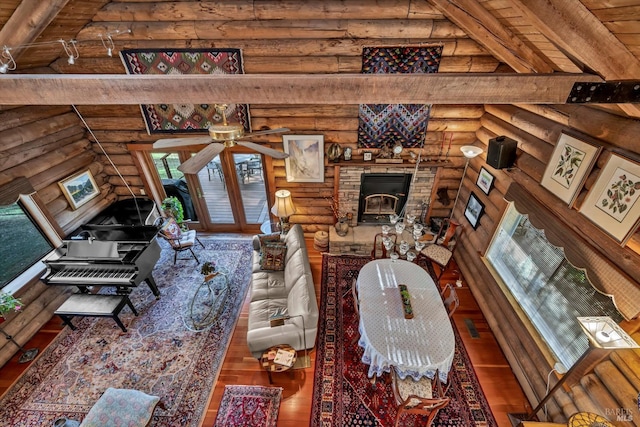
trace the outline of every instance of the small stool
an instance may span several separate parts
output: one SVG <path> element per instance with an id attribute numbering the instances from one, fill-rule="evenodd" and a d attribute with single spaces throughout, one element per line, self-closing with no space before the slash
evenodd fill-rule
<path id="1" fill-rule="evenodd" d="M 126 328 L 118 316 L 125 305 L 129 306 L 136 317 L 138 314 L 127 295 L 114 295 L 86 294 L 80 293 L 71 295 L 54 313 L 60 317 L 73 331 L 77 328 L 71 323 L 71 319 L 76 316 L 103 317 L 111 317 L 125 333 L 127 332 Z"/>
<path id="2" fill-rule="evenodd" d="M 328 251 L 329 247 L 329 236 L 328 232 L 324 231 L 317 231 L 314 235 L 314 249 L 315 249 L 322 252 L 323 251 Z"/>

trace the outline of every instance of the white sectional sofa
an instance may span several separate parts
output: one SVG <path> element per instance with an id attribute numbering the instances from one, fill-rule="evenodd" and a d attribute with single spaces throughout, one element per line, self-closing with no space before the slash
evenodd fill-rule
<path id="1" fill-rule="evenodd" d="M 259 358 L 268 347 L 287 343 L 297 350 L 302 350 L 306 347 L 311 348 L 315 345 L 319 312 L 316 297 L 314 284 L 302 228 L 296 223 L 283 238 L 287 246 L 283 271 L 262 270 L 260 260 L 260 241 L 258 236 L 254 236 L 253 269 L 250 293 L 250 304 L 248 321 L 247 344 L 253 356 Z M 280 326 L 271 327 L 270 318 L 276 312 L 285 313 L 289 318 Z"/>

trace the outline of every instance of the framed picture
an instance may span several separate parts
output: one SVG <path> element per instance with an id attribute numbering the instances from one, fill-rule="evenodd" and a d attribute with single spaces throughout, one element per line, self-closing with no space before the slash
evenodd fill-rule
<path id="1" fill-rule="evenodd" d="M 368 151 L 364 151 L 366 152 L 363 152 L 363 160 L 366 161 L 371 161 L 372 159 L 372 152 Z"/>
<path id="2" fill-rule="evenodd" d="M 584 142 L 564 133 L 562 133 L 557 142 L 551 157 L 541 181 L 541 185 L 546 188 L 570 206 L 573 204 L 578 193 L 594 164 L 597 157 L 601 150 L 600 147 Z"/>
<path id="3" fill-rule="evenodd" d="M 85 171 L 67 178 L 59 182 L 62 192 L 68 201 L 73 210 L 75 210 L 89 201 L 99 195 L 100 191 L 89 169 Z"/>
<path id="4" fill-rule="evenodd" d="M 621 244 L 624 245 L 637 226 L 640 218 L 640 203 L 638 199 L 640 195 L 640 164 L 615 154 L 612 154 L 581 206 L 579 211 Z"/>
<path id="5" fill-rule="evenodd" d="M 488 171 L 483 167 L 481 167 L 476 184 L 487 196 L 493 187 L 494 180 L 494 176 Z"/>
<path id="6" fill-rule="evenodd" d="M 284 135 L 283 138 L 284 151 L 290 155 L 285 159 L 286 175 L 287 182 L 324 182 L 324 140 L 323 135 Z"/>
<path id="7" fill-rule="evenodd" d="M 483 203 L 478 199 L 476 195 L 472 192 L 467 203 L 464 214 L 465 217 L 469 222 L 475 230 L 479 224 L 479 220 L 483 213 L 485 207 Z"/>

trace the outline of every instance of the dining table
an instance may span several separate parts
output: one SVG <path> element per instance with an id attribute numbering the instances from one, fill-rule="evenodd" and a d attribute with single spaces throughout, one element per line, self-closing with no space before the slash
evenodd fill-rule
<path id="1" fill-rule="evenodd" d="M 369 366 L 368 371 L 368 378 L 380 377 L 386 372 L 390 372 L 392 365 L 400 377 L 404 379 L 409 376 L 418 381 L 421 377 L 434 378 L 437 371 L 441 381 L 445 382 L 452 365 L 455 351 L 455 337 L 450 318 L 441 298 L 439 288 L 426 270 L 414 263 L 399 259 L 376 259 L 365 264 L 360 271 L 356 283 L 359 317 L 359 329 L 360 337 L 358 343 L 364 350 L 362 361 Z M 399 285 L 406 285 L 409 295 L 413 314 L 413 318 L 405 318 L 405 312 L 400 292 Z"/>

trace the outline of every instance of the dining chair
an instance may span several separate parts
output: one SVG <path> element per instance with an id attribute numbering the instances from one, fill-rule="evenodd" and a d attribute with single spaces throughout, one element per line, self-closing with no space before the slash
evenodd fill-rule
<path id="1" fill-rule="evenodd" d="M 441 295 L 443 299 L 444 304 L 449 314 L 449 318 L 451 318 L 453 314 L 459 306 L 460 304 L 459 298 L 455 289 L 450 283 L 447 283 L 441 291 Z"/>
<path id="2" fill-rule="evenodd" d="M 438 267 L 437 279 L 439 280 L 448 266 L 452 258 L 457 243 L 457 239 L 453 239 L 460 224 L 453 220 L 445 219 L 442 224 L 439 231 L 434 240 L 434 244 L 429 245 L 422 250 L 420 254 L 425 257 L 428 261 L 435 263 Z"/>
<path id="3" fill-rule="evenodd" d="M 433 379 L 423 377 L 417 381 L 408 375 L 404 380 L 400 377 L 395 367 L 392 367 L 392 388 L 397 406 L 397 413 L 395 421 L 395 427 L 399 425 L 401 417 L 406 414 L 415 414 L 427 416 L 426 427 L 430 426 L 441 408 L 449 404 L 450 398 L 446 397 L 437 370 Z"/>
<path id="4" fill-rule="evenodd" d="M 359 319 L 359 301 L 357 289 L 357 279 L 353 278 L 352 283 L 351 290 L 353 301 L 353 305 L 355 314 Z M 351 342 L 351 345 L 357 345 L 358 342 L 360 337 L 359 332 L 356 328 L 356 332 Z"/>
<path id="5" fill-rule="evenodd" d="M 378 233 L 374 236 L 373 249 L 371 252 L 371 259 L 382 259 L 388 257 L 388 252 L 383 243 L 383 239 L 385 235 L 382 233 Z M 395 247 L 397 240 L 397 235 L 393 233 L 388 233 L 387 235 L 391 240 Z"/>

